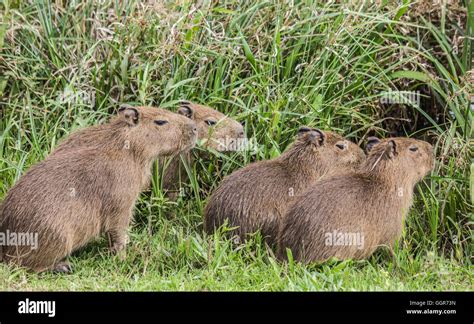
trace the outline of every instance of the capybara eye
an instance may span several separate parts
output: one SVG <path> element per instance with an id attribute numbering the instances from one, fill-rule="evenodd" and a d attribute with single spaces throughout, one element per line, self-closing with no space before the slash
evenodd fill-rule
<path id="1" fill-rule="evenodd" d="M 154 123 L 160 126 L 164 125 L 168 123 L 168 121 L 164 120 L 155 120 Z"/>
<path id="2" fill-rule="evenodd" d="M 213 120 L 207 120 L 205 121 L 207 125 L 212 126 L 216 124 L 217 122 Z"/>
<path id="3" fill-rule="evenodd" d="M 342 150 L 345 149 L 346 146 L 343 144 L 339 144 L 339 143 L 335 145 L 337 147 Z"/>
<path id="4" fill-rule="evenodd" d="M 415 152 L 419 149 L 418 148 L 417 146 L 413 146 L 409 148 L 410 151 Z"/>

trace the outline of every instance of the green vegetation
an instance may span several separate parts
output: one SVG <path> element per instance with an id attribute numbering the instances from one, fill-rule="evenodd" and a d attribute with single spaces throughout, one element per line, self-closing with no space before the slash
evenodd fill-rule
<path id="1" fill-rule="evenodd" d="M 107 120 L 120 103 L 160 106 L 174 110 L 181 98 L 209 105 L 245 123 L 247 136 L 259 142 L 257 150 L 224 155 L 214 152 L 208 160 L 199 160 L 190 167 L 191 183 L 177 202 L 170 202 L 161 194 L 159 176 L 155 171 L 151 190 L 142 194 L 135 211 L 136 217 L 126 260 L 122 261 L 109 255 L 104 238 L 70 257 L 76 270 L 72 275 L 35 274 L 0 265 L 0 290 L 406 290 L 473 290 L 472 202 L 469 194 L 472 187 L 470 144 L 473 128 L 473 115 L 470 105 L 474 76 L 472 68 L 472 39 L 459 40 L 459 35 L 473 37 L 474 5 L 439 6 L 437 18 L 422 11 L 424 1 L 413 4 L 408 0 L 398 7 L 385 0 L 375 4 L 298 1 L 293 4 L 280 1 L 226 1 L 198 6 L 186 1 L 164 5 L 150 1 L 5 1 L 1 2 L 2 20 L 0 27 L 0 197 L 4 196 L 8 190 L 31 165 L 47 156 L 60 140 L 75 129 Z M 256 234 L 254 241 L 235 247 L 219 233 L 209 237 L 202 232 L 202 209 L 208 196 L 225 175 L 253 161 L 275 157 L 284 150 L 302 124 L 338 131 L 360 144 L 370 135 L 385 137 L 393 133 L 425 139 L 435 144 L 438 163 L 433 173 L 418 185 L 414 207 L 406 221 L 406 231 L 394 255 L 382 250 L 366 261 L 331 262 L 312 266 L 278 262 Z M 390 91 L 420 92 L 420 104 L 381 104 L 382 95 Z"/>

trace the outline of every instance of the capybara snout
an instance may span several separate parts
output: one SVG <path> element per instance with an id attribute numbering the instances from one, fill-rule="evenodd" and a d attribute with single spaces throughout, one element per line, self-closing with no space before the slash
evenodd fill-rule
<path id="1" fill-rule="evenodd" d="M 197 104 L 189 101 L 185 100 L 181 101 L 177 113 L 186 116 L 196 122 L 198 137 L 202 143 L 203 148 L 208 148 L 220 151 L 233 151 L 241 145 L 237 143 L 245 137 L 244 126 L 231 118 L 223 114 L 218 111 L 206 106 Z"/>
<path id="2" fill-rule="evenodd" d="M 196 123 L 190 119 L 186 118 L 186 122 L 184 124 L 182 128 L 182 135 L 185 140 L 183 142 L 183 147 L 180 148 L 180 152 L 188 150 L 194 147 L 196 143 L 198 137 L 198 133 Z"/>

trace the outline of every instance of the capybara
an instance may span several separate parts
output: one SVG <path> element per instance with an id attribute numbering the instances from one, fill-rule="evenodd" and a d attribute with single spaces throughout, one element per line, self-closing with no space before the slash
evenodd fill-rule
<path id="1" fill-rule="evenodd" d="M 118 115 L 108 123 L 79 130 L 67 138 L 44 160 L 31 167 L 9 191 L 0 208 L 0 233 L 34 233 L 37 237 L 37 249 L 23 245 L 3 246 L 0 256 L 3 261 L 26 267 L 37 272 L 52 270 L 67 272 L 71 271 L 69 264 L 64 261 L 65 257 L 103 233 L 108 233 L 111 250 L 123 256 L 127 239 L 127 230 L 132 217 L 132 211 L 136 200 L 140 192 L 149 182 L 152 161 L 161 156 L 172 156 L 189 149 L 194 145 L 197 138 L 197 127 L 193 121 L 181 115 L 160 108 L 127 106 L 120 109 Z"/>
<path id="2" fill-rule="evenodd" d="M 391 247 L 401 235 L 404 219 L 410 209 L 415 184 L 431 171 L 434 163 L 433 148 L 428 142 L 406 138 L 391 138 L 383 140 L 369 138 L 367 159 L 357 171 L 324 179 L 294 199 L 293 203 L 284 216 L 278 240 L 278 254 L 282 259 L 288 255 L 286 249 L 290 249 L 295 260 L 306 262 L 322 262 L 331 258 L 341 259 L 363 259 L 371 255 L 377 247 L 383 245 Z"/>
<path id="3" fill-rule="evenodd" d="M 229 227 L 238 227 L 230 234 L 236 234 L 241 240 L 245 240 L 247 235 L 260 230 L 263 236 L 270 245 L 275 243 L 281 219 L 288 205 L 294 197 L 323 176 L 343 172 L 358 166 L 365 158 L 364 152 L 355 144 L 332 132 L 315 129 L 304 126 L 299 129 L 296 140 L 291 147 L 277 158 L 253 163 L 227 176 L 211 196 L 204 212 L 204 228 L 206 232 L 211 233 L 218 227 L 223 225 L 227 219 Z"/>
<path id="4" fill-rule="evenodd" d="M 181 101 L 177 112 L 193 120 L 196 124 L 198 131 L 198 141 L 204 149 L 209 148 L 217 151 L 224 152 L 238 150 L 241 146 L 245 135 L 243 126 L 235 120 L 207 106 L 201 105 L 187 101 Z M 179 154 L 181 155 L 174 157 L 169 161 L 160 161 L 159 165 L 162 172 L 163 180 L 163 184 L 162 188 L 170 200 L 176 200 L 182 186 L 188 178 L 187 173 L 183 164 L 183 160 L 190 166 L 193 161 L 193 156 L 190 151 Z M 199 154 L 200 158 L 205 158 L 205 154 Z"/>

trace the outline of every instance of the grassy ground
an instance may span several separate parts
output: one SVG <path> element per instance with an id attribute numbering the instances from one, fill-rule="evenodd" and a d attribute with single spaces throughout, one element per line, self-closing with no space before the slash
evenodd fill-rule
<path id="1" fill-rule="evenodd" d="M 214 153 L 193 165 L 190 184 L 176 204 L 167 200 L 161 195 L 159 175 L 155 174 L 152 189 L 141 196 L 135 209 L 136 221 L 130 232 L 131 240 L 126 261 L 121 261 L 108 254 L 104 238 L 70 257 L 76 272 L 71 275 L 33 274 L 4 265 L 0 265 L 0 289 L 5 290 L 473 290 L 472 204 L 469 195 L 472 111 L 468 108 L 472 86 L 470 39 L 460 36 L 472 29 L 472 16 L 466 20 L 466 11 L 444 5 L 434 8 L 437 17 L 423 7 L 424 1 L 397 7 L 382 1 L 378 4 L 354 5 L 330 1 L 319 5 L 306 0 L 289 4 L 281 2 L 236 2 L 197 6 L 185 1 L 176 4 L 162 5 L 152 2 L 72 1 L 2 2 L 0 80 L 0 198 L 31 165 L 44 158 L 65 135 L 78 128 L 104 121 L 117 109 L 118 103 L 143 104 L 175 109 L 180 98 L 210 105 L 246 124 L 247 135 L 259 143 L 257 150 L 224 155 Z M 280 154 L 292 140 L 298 126 L 304 124 L 338 131 L 360 144 L 370 135 L 387 136 L 394 134 L 430 140 L 436 147 L 437 161 L 435 171 L 417 186 L 415 204 L 406 222 L 406 231 L 395 254 L 381 251 L 366 261 L 333 262 L 311 266 L 278 262 L 257 236 L 254 241 L 237 247 L 218 234 L 209 237 L 202 233 L 202 211 L 206 198 L 225 175 L 252 161 L 271 158 Z M 419 105 L 381 104 L 383 91 L 418 91 L 422 97 Z"/>
<path id="2" fill-rule="evenodd" d="M 76 271 L 71 275 L 58 275 L 50 274 L 36 275 L 28 274 L 22 270 L 13 270 L 3 266 L 1 269 L 0 284 L 3 290 L 97 290 L 115 291 L 144 290 L 150 291 L 179 290 L 205 291 L 210 290 L 241 291 L 295 291 L 334 290 L 338 291 L 433 290 L 472 290 L 473 277 L 472 270 L 456 262 L 437 257 L 432 253 L 414 259 L 409 256 L 398 256 L 394 259 L 382 253 L 367 261 L 335 263 L 309 267 L 298 264 L 281 264 L 271 257 L 269 252 L 259 246 L 243 246 L 237 249 L 231 247 L 229 243 L 214 239 L 202 240 L 201 235 L 195 232 L 184 237 L 177 233 L 169 234 L 165 237 L 135 231 L 132 236 L 132 241 L 127 259 L 124 263 L 108 254 L 105 243 L 88 248 L 72 258 Z M 174 223 L 176 231 L 185 229 Z"/>

